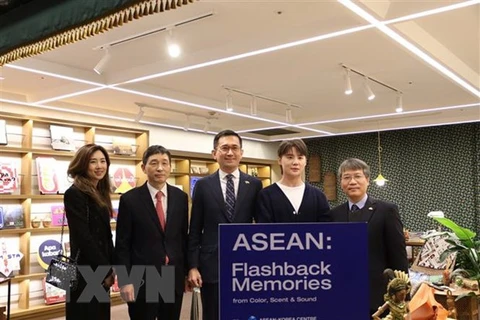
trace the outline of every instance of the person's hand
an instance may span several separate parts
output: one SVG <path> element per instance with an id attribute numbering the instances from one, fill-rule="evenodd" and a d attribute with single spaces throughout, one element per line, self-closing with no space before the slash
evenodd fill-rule
<path id="1" fill-rule="evenodd" d="M 189 281 L 191 286 L 194 287 L 201 287 L 202 285 L 202 280 L 201 275 L 197 268 L 193 268 L 189 270 L 188 277 L 188 281 Z"/>
<path id="2" fill-rule="evenodd" d="M 105 288 L 109 288 L 114 284 L 115 280 L 115 274 L 113 271 L 109 276 L 104 279 L 103 283 L 102 283 Z"/>
<path id="3" fill-rule="evenodd" d="M 132 302 L 135 300 L 134 293 L 134 288 L 133 284 L 128 284 L 121 287 L 120 292 L 121 298 L 126 302 Z"/>
<path id="4" fill-rule="evenodd" d="M 184 292 L 192 292 L 193 290 L 193 288 L 189 280 L 188 281 L 188 277 L 185 278 L 184 288 Z"/>

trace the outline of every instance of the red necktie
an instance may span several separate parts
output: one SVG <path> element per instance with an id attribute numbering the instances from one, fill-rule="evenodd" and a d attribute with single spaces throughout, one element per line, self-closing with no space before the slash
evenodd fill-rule
<path id="1" fill-rule="evenodd" d="M 163 194 L 160 190 L 158 193 L 157 191 L 156 198 L 157 202 L 156 205 L 156 210 L 160 223 L 162 230 L 165 231 L 165 215 L 162 203 L 162 200 Z"/>
<path id="2" fill-rule="evenodd" d="M 156 198 L 157 202 L 156 203 L 156 210 L 160 223 L 162 230 L 165 231 L 165 227 L 166 223 L 165 218 L 165 214 L 162 203 L 162 197 L 164 196 L 162 192 L 160 190 L 158 193 L 157 191 Z M 166 265 L 168 265 L 169 260 L 168 255 L 166 255 L 165 262 Z"/>

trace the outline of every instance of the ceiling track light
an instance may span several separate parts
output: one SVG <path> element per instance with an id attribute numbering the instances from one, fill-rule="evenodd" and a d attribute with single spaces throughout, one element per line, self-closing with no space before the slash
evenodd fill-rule
<path id="1" fill-rule="evenodd" d="M 364 91 L 366 96 L 369 101 L 373 101 L 371 100 L 375 99 L 375 95 L 371 89 L 369 85 L 369 79 L 366 75 L 364 78 Z"/>
<path id="2" fill-rule="evenodd" d="M 252 98 L 250 104 L 250 113 L 252 116 L 256 116 L 257 114 L 257 100 L 256 96 L 252 96 Z"/>
<path id="3" fill-rule="evenodd" d="M 213 121 L 219 119 L 218 112 L 213 111 L 209 111 L 207 115 L 200 114 L 194 113 L 187 113 L 177 110 L 158 106 L 141 102 L 134 102 L 140 109 L 139 113 L 135 119 L 136 122 L 138 117 L 140 122 L 143 112 L 144 108 L 149 108 L 180 114 L 185 116 L 185 121 L 182 126 L 182 124 L 171 126 L 178 129 L 182 129 L 185 131 L 197 131 L 201 132 L 201 129 L 195 128 L 197 124 L 201 123 L 195 123 L 194 122 L 192 126 L 192 118 L 197 118 L 204 119 L 208 123 L 209 127 Z M 147 121 L 141 121 L 146 124 L 151 123 Z"/>
<path id="4" fill-rule="evenodd" d="M 403 112 L 403 94 L 401 92 L 397 92 L 396 101 L 396 112 L 399 113 Z"/>
<path id="5" fill-rule="evenodd" d="M 258 99 L 260 99 L 280 104 L 285 106 L 290 111 L 286 111 L 286 120 L 288 113 L 290 121 L 287 120 L 288 124 L 293 122 L 292 113 L 292 108 L 302 109 L 302 107 L 298 105 L 276 99 L 260 95 L 242 90 L 230 87 L 224 86 L 221 87 L 227 91 L 226 106 L 226 110 L 230 112 L 233 111 L 232 92 L 252 97 L 251 98 L 250 103 L 250 115 L 255 117 L 258 113 Z"/>
<path id="6" fill-rule="evenodd" d="M 211 123 L 210 120 L 207 120 L 203 129 L 204 133 L 208 133 L 208 132 L 210 128 Z"/>
<path id="7" fill-rule="evenodd" d="M 346 68 L 344 68 L 345 72 L 344 79 L 345 77 L 345 89 L 344 93 L 347 95 L 351 95 L 353 92 L 351 82 L 350 73 L 350 69 Z"/>
<path id="8" fill-rule="evenodd" d="M 186 121 L 184 127 L 184 131 L 189 131 L 190 125 L 191 127 L 191 121 L 190 116 L 188 113 L 186 116 Z"/>
<path id="9" fill-rule="evenodd" d="M 144 112 L 143 108 L 145 107 L 141 106 L 139 107 L 139 111 L 134 120 L 135 122 L 139 122 L 142 118 L 144 116 Z"/>
<path id="10" fill-rule="evenodd" d="M 110 61 L 111 57 L 110 52 L 108 47 L 104 49 L 104 54 L 100 61 L 99 61 L 93 69 L 97 74 L 101 75 L 103 72 L 108 62 Z"/>
<path id="11" fill-rule="evenodd" d="M 292 109 L 291 109 L 289 105 L 286 110 L 286 122 L 289 123 L 293 123 Z"/>
<path id="12" fill-rule="evenodd" d="M 154 29 L 150 30 L 121 39 L 107 43 L 101 45 L 93 48 L 95 50 L 103 49 L 107 47 L 113 47 L 127 43 L 133 41 L 156 35 L 174 28 L 187 25 L 191 23 L 198 22 L 206 18 L 213 17 L 215 13 L 214 11 L 210 11 L 197 16 L 193 16 L 187 19 L 177 22 L 173 25 L 162 26 Z"/>
<path id="13" fill-rule="evenodd" d="M 233 101 L 232 97 L 231 92 L 230 90 L 227 90 L 226 101 L 226 111 L 231 112 L 233 111 Z"/>
<path id="14" fill-rule="evenodd" d="M 173 27 L 170 27 L 166 30 L 168 30 L 167 43 L 167 50 L 170 57 L 175 58 L 179 57 L 181 53 L 181 49 L 177 42 L 175 40 L 173 34 Z"/>
<path id="15" fill-rule="evenodd" d="M 355 74 L 361 76 L 364 80 L 363 86 L 364 90 L 366 96 L 369 101 L 375 99 L 375 95 L 370 87 L 369 82 L 373 82 L 386 88 L 396 93 L 396 112 L 398 113 L 403 112 L 403 103 L 402 99 L 404 94 L 399 90 L 377 79 L 368 76 L 364 73 L 347 66 L 343 64 L 340 64 L 344 70 L 345 86 L 345 94 L 350 95 L 353 91 L 351 85 L 351 74 Z"/>

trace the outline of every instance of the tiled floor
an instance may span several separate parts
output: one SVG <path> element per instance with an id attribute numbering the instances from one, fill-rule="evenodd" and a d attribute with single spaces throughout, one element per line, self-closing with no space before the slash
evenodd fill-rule
<path id="1" fill-rule="evenodd" d="M 123 304 L 121 305 L 113 306 L 111 312 L 111 319 L 114 320 L 129 320 L 127 308 L 127 304 Z M 186 293 L 184 296 L 182 307 L 182 311 L 180 320 L 190 320 L 191 295 L 191 293 Z M 59 317 L 61 318 L 56 318 L 50 320 L 63 320 L 66 318 L 64 317 Z"/>

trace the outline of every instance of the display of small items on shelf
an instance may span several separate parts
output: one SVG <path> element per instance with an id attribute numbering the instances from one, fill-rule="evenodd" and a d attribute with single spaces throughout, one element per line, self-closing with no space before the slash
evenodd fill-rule
<path id="1" fill-rule="evenodd" d="M 32 217 L 31 222 L 31 227 L 34 228 L 39 228 L 43 226 L 43 228 L 48 228 L 52 226 L 52 219 L 50 215 L 51 214 L 41 215 L 36 214 Z M 63 218 L 60 218 L 60 224 L 62 219 Z"/>
<path id="2" fill-rule="evenodd" d="M 50 125 L 51 145 L 54 150 L 60 150 L 75 151 L 74 136 L 74 132 L 72 127 L 67 127 L 55 125 Z"/>
<path id="3" fill-rule="evenodd" d="M 63 205 L 52 205 L 51 208 L 51 222 L 52 226 L 57 226 L 68 225 L 64 207 Z"/>
<path id="4" fill-rule="evenodd" d="M 56 287 L 48 283 L 47 284 L 44 277 L 42 283 L 44 294 L 44 300 L 46 305 L 57 304 L 55 303 L 65 302 L 66 296 L 66 291 L 62 289 Z"/>
<path id="5" fill-rule="evenodd" d="M 10 194 L 17 190 L 18 186 L 18 178 L 17 174 L 16 169 L 11 163 L 0 163 L 0 194 Z"/>
<path id="6" fill-rule="evenodd" d="M 255 168 L 251 168 L 250 171 L 250 175 L 254 177 L 258 177 L 258 168 L 254 167 Z"/>
<path id="7" fill-rule="evenodd" d="M 58 180 L 56 170 L 56 159 L 49 157 L 37 157 L 36 160 L 37 175 L 38 181 L 38 187 L 41 194 L 58 194 L 59 190 Z"/>
<path id="8" fill-rule="evenodd" d="M 113 153 L 117 155 L 129 155 L 127 156 L 133 155 L 136 153 L 137 145 L 132 144 L 128 141 L 120 139 L 113 139 L 112 144 L 113 149 Z"/>
<path id="9" fill-rule="evenodd" d="M 194 176 L 190 177 L 190 189 L 191 195 L 193 198 L 193 193 L 196 182 L 200 179 L 202 178 L 200 177 L 199 177 Z"/>
<path id="10" fill-rule="evenodd" d="M 31 224 L 32 228 L 40 228 L 42 222 L 40 218 L 39 217 L 35 217 L 31 219 Z"/>
<path id="11" fill-rule="evenodd" d="M 16 250 L 12 250 L 12 248 L 7 246 L 5 239 L 1 239 L 0 273 L 0 278 L 9 277 L 13 271 L 17 271 L 20 270 L 20 262 L 23 257 L 23 255 L 20 251 Z"/>
<path id="12" fill-rule="evenodd" d="M 11 205 L 4 205 L 0 206 L 0 214 L 2 217 L 0 220 L 0 229 L 24 228 L 24 216 L 23 207 L 19 204 L 13 204 Z"/>
<path id="13" fill-rule="evenodd" d="M 135 176 L 132 172 L 128 167 L 119 167 L 114 171 L 113 175 L 112 184 L 114 188 L 115 188 L 114 193 L 119 193 L 121 194 L 126 192 L 130 190 L 136 186 L 136 180 Z"/>

